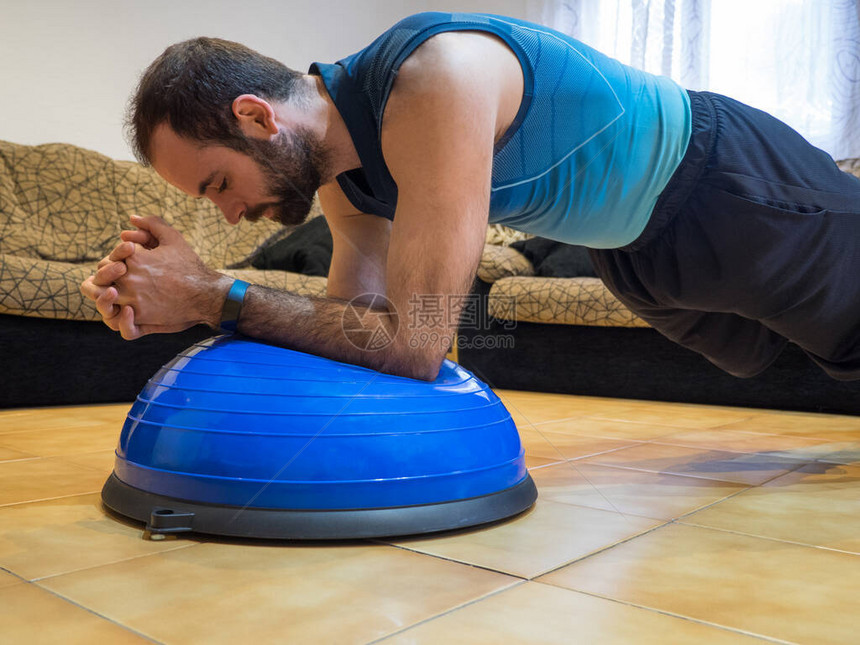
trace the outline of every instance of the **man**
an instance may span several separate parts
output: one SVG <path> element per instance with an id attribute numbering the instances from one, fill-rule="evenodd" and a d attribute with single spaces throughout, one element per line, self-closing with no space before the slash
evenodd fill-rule
<path id="1" fill-rule="evenodd" d="M 217 328 L 222 317 L 234 318 L 241 333 L 281 345 L 416 378 L 434 379 L 448 346 L 415 342 L 415 330 L 397 321 L 419 295 L 435 294 L 446 311 L 436 318 L 438 336 L 451 338 L 459 295 L 467 293 L 479 261 L 488 220 L 590 248 L 595 267 L 607 285 L 625 304 L 662 333 L 737 376 L 751 376 L 767 368 L 790 339 L 836 378 L 860 378 L 860 280 L 853 279 L 860 256 L 860 181 L 840 172 L 831 159 L 774 118 L 722 96 L 685 91 L 669 80 L 631 69 L 566 36 L 540 26 L 498 16 L 430 13 L 406 18 L 359 53 L 333 65 L 314 64 L 304 76 L 239 45 L 205 38 L 171 46 L 144 74 L 133 102 L 130 121 L 138 156 L 183 192 L 214 200 L 230 223 L 267 216 L 289 224 L 303 220 L 316 189 L 335 242 L 326 298 L 308 298 L 235 282 L 204 267 L 177 233 L 157 218 L 141 219 L 81 289 L 94 300 L 106 323 L 129 339 L 146 333 L 179 331 L 201 321 Z M 378 314 L 393 342 L 375 352 L 359 348 L 343 333 L 341 322 L 348 300 L 373 293 L 385 295 L 389 305 Z"/>

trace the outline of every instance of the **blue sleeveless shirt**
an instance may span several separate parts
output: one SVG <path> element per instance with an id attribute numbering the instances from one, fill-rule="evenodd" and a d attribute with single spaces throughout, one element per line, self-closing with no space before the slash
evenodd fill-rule
<path id="1" fill-rule="evenodd" d="M 394 219 L 398 189 L 385 163 L 380 143 L 384 108 L 401 63 L 423 42 L 442 31 L 486 31 L 502 39 L 519 58 L 524 78 L 524 93 L 516 118 L 494 149 L 489 221 L 564 242 L 598 248 L 617 248 L 633 242 L 645 227 L 660 194 L 685 154 L 691 131 L 690 101 L 686 92 L 672 81 L 628 67 L 565 35 L 542 26 L 510 18 L 483 14 L 423 13 L 402 20 L 361 51 L 334 64 L 313 63 L 309 73 L 320 75 L 354 142 L 362 166 L 337 176 L 338 183 L 351 203 L 360 211 Z"/>

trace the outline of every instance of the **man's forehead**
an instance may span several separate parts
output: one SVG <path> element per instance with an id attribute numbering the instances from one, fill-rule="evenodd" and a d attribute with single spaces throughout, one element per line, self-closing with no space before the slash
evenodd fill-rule
<path id="1" fill-rule="evenodd" d="M 150 156 L 153 164 L 167 160 L 179 154 L 184 155 L 193 155 L 198 154 L 208 147 L 199 142 L 179 135 L 165 122 L 155 127 L 152 134 Z"/>
<path id="2" fill-rule="evenodd" d="M 198 195 L 200 186 L 207 180 L 211 181 L 211 176 L 215 173 L 214 160 L 206 151 L 212 147 L 178 135 L 168 124 L 159 124 L 153 132 L 150 156 L 153 168 L 170 183 L 191 194 Z"/>

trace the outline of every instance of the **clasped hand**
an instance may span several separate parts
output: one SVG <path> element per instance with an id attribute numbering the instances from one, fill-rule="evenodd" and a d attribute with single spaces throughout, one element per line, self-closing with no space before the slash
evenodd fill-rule
<path id="1" fill-rule="evenodd" d="M 131 222 L 137 229 L 121 231 L 121 241 L 108 256 L 99 262 L 96 272 L 81 284 L 81 293 L 94 302 L 105 324 L 128 340 L 152 333 L 169 333 L 181 331 L 201 322 L 216 327 L 224 295 L 233 280 L 206 267 L 180 234 L 160 218 L 132 216 Z"/>

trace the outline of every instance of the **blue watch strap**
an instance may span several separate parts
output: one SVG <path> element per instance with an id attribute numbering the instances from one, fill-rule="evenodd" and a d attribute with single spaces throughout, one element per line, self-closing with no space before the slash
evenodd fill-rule
<path id="1" fill-rule="evenodd" d="M 220 327 L 223 332 L 232 333 L 236 331 L 239 318 L 246 293 L 249 283 L 236 279 L 232 284 L 226 296 L 221 316 Z"/>

